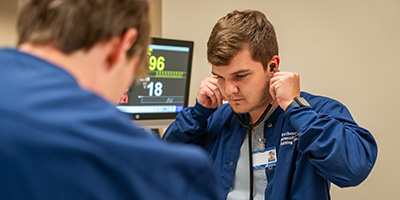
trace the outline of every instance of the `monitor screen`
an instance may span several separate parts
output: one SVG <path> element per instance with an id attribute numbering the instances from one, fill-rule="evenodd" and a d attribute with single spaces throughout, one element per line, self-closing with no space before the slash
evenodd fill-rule
<path id="1" fill-rule="evenodd" d="M 193 48 L 193 41 L 176 40 L 159 38 L 152 38 L 152 42 L 149 46 L 148 53 L 149 62 L 148 71 L 148 77 L 140 80 L 136 80 L 132 86 L 126 89 L 126 93 L 121 98 L 117 108 L 123 112 L 130 114 L 134 120 L 151 120 L 174 119 L 178 113 L 188 105 L 189 89 L 192 62 Z"/>

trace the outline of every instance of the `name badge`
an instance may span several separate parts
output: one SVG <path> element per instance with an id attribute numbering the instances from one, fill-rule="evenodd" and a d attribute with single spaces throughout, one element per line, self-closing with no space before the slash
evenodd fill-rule
<path id="1" fill-rule="evenodd" d="M 270 147 L 272 148 L 262 149 L 264 150 L 253 151 L 252 156 L 253 154 L 253 170 L 262 169 L 269 167 L 271 167 L 276 166 L 277 160 L 276 152 L 276 148 L 274 147 Z"/>

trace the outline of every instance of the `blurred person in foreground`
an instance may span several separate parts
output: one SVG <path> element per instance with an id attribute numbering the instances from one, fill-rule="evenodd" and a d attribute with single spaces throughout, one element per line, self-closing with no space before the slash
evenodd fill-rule
<path id="1" fill-rule="evenodd" d="M 115 108 L 115 104 L 135 77 L 145 77 L 148 44 L 150 40 L 149 33 L 149 6 L 147 0 L 26 0 L 20 2 L 18 22 L 17 26 L 19 37 L 17 48 L 0 48 L 0 199 L 181 199 L 218 199 L 217 183 L 215 175 L 203 150 L 193 147 L 165 144 L 133 124 L 130 118 Z"/>
<path id="2" fill-rule="evenodd" d="M 163 137 L 165 141 L 196 144 L 208 151 L 215 168 L 219 174 L 224 195 L 229 200 L 247 199 L 286 200 L 330 200 L 330 184 L 334 183 L 340 187 L 356 186 L 366 179 L 373 167 L 377 156 L 377 145 L 370 132 L 356 124 L 347 108 L 336 100 L 300 91 L 299 73 L 280 71 L 280 58 L 278 54 L 278 46 L 274 28 L 262 12 L 251 10 L 244 11 L 234 11 L 221 18 L 214 27 L 209 38 L 207 51 L 208 59 L 212 66 L 212 76 L 203 79 L 199 88 L 196 104 L 182 111 L 169 127 Z M 269 160 L 269 153 L 275 157 Z M 223 100 L 227 100 L 228 104 L 223 104 Z"/>

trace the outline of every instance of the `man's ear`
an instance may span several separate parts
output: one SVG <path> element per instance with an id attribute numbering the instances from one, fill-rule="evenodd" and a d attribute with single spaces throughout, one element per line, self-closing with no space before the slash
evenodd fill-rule
<path id="1" fill-rule="evenodd" d="M 271 60 L 269 64 L 269 66 L 271 65 L 277 70 L 279 70 L 280 59 L 279 56 L 275 55 L 274 55 Z"/>
<path id="2" fill-rule="evenodd" d="M 113 38 L 112 41 L 112 50 L 109 55 L 108 60 L 108 64 L 109 68 L 111 68 L 120 61 L 124 61 L 127 55 L 127 53 L 134 43 L 136 41 L 138 33 L 136 29 L 134 28 L 129 28 L 118 38 Z"/>

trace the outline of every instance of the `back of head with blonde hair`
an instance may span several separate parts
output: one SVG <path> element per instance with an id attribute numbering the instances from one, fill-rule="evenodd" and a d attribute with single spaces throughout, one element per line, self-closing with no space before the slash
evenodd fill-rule
<path id="1" fill-rule="evenodd" d="M 98 42 L 105 41 L 113 37 L 121 35 L 129 28 L 135 28 L 138 32 L 138 36 L 135 42 L 127 54 L 128 59 L 135 55 L 140 57 L 139 67 L 137 67 L 136 76 L 141 78 L 146 72 L 147 64 L 147 51 L 150 40 L 149 6 L 147 0 L 20 0 L 17 26 L 18 36 L 18 44 L 29 42 L 38 45 L 50 45 L 64 53 L 69 54 L 81 49 L 88 50 Z"/>

